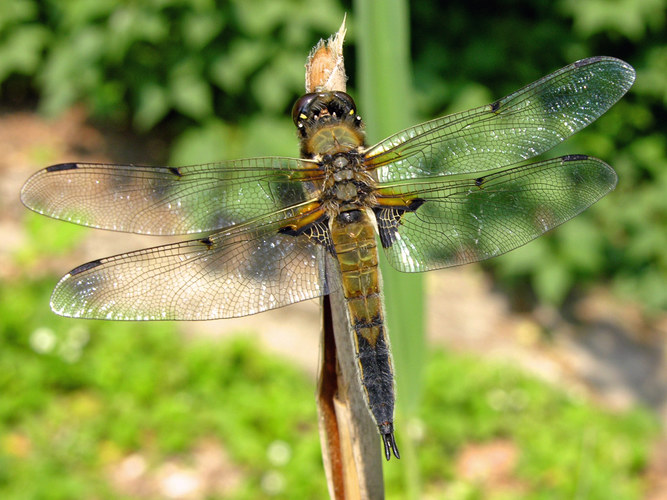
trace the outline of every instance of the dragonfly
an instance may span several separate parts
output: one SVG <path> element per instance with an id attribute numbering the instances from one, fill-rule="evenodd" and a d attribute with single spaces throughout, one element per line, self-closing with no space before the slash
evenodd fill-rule
<path id="1" fill-rule="evenodd" d="M 100 229 L 152 235 L 198 235 L 192 239 L 90 261 L 68 272 L 54 288 L 50 303 L 53 312 L 67 317 L 115 320 L 205 320 L 243 316 L 342 291 L 358 361 L 358 377 L 383 442 L 385 458 L 400 457 L 393 426 L 394 400 L 393 373 L 378 266 L 379 247 L 396 270 L 409 273 L 427 271 L 481 261 L 515 249 L 575 216 L 613 190 L 618 180 L 615 171 L 601 160 L 578 153 L 530 163 L 529 159 L 545 152 L 597 119 L 625 94 L 634 82 L 635 72 L 628 63 L 612 57 L 594 57 L 575 62 L 491 104 L 428 121 L 404 130 L 367 147 L 362 120 L 352 96 L 340 91 L 307 93 L 295 103 L 292 114 L 300 144 L 300 157 L 261 157 L 179 167 L 81 163 L 54 164 L 36 173 L 22 186 L 21 199 L 28 208 L 50 217 Z"/>

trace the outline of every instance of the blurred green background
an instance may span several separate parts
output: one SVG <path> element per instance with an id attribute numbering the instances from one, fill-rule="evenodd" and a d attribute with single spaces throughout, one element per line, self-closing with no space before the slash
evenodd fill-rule
<path id="1" fill-rule="evenodd" d="M 47 164 L 77 159 L 186 164 L 248 156 L 297 155 L 297 143 L 289 111 L 303 89 L 305 55 L 318 39 L 334 32 L 348 12 L 346 55 L 349 88 L 363 115 L 364 103 L 358 98 L 355 42 L 365 35 L 351 2 L 283 0 L 128 0 L 5 0 L 0 5 L 0 141 L 9 153 L 1 161 L 4 242 L 0 288 L 0 498 L 158 498 L 168 495 L 158 486 L 168 484 L 184 498 L 321 498 L 327 491 L 320 465 L 312 375 L 278 360 L 247 340 L 227 341 L 183 337 L 179 325 L 101 323 L 57 318 L 47 310 L 49 290 L 93 232 L 25 213 L 17 204 L 18 181 Z M 667 112 L 667 47 L 664 0 L 508 1 L 490 2 L 412 2 L 409 7 L 414 114 L 417 121 L 487 103 L 578 59 L 595 55 L 617 56 L 637 69 L 637 82 L 628 95 L 594 124 L 548 154 L 584 153 L 602 158 L 617 170 L 620 180 L 616 191 L 574 220 L 521 249 L 484 264 L 484 272 L 518 311 L 551 309 L 565 316 L 592 290 L 604 286 L 614 301 L 632 304 L 652 330 L 663 334 L 667 301 Z M 428 358 L 423 406 L 415 427 L 422 491 L 434 498 L 646 498 L 651 486 L 652 450 L 661 430 L 655 413 L 637 408 L 620 413 L 604 410 L 566 387 L 555 388 L 504 364 L 440 350 Z M 16 116 L 50 124 L 75 109 L 100 135 L 69 136 L 70 145 L 43 141 L 28 148 L 12 148 Z M 462 457 L 473 443 L 496 443 L 513 464 L 509 478 L 492 488 L 461 470 Z M 399 461 L 385 466 L 389 496 L 402 499 L 405 480 Z M 136 481 L 123 476 L 124 466 L 136 472 Z M 165 462 L 179 473 L 164 473 Z M 98 247 L 96 257 L 112 253 Z M 386 105 L 399 106 L 406 95 Z"/>

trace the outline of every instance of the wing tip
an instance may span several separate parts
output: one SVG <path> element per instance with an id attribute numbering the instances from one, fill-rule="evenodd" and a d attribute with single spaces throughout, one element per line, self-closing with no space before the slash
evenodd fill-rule
<path id="1" fill-rule="evenodd" d="M 585 154 L 570 154 L 559 157 L 562 162 L 576 162 L 585 161 L 595 163 L 599 168 L 600 175 L 607 177 L 609 188 L 607 193 L 615 189 L 618 182 L 618 175 L 612 167 L 602 160 Z"/>
<path id="2" fill-rule="evenodd" d="M 603 63 L 612 64 L 617 67 L 617 70 L 621 70 L 626 76 L 620 81 L 618 83 L 624 90 L 623 94 L 628 91 L 635 81 L 636 77 L 636 72 L 633 66 L 621 59 L 610 56 L 595 56 L 593 57 L 587 58 L 576 61 L 572 64 L 575 68 L 585 67 L 590 65 Z"/>

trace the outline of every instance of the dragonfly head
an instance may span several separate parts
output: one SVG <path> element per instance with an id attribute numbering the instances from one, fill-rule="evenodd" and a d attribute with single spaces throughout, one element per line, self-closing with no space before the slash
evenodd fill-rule
<path id="1" fill-rule="evenodd" d="M 355 102 L 348 94 L 338 91 L 331 92 L 320 92 L 306 94 L 296 101 L 292 111 L 292 116 L 302 142 L 302 152 L 307 158 L 319 154 L 333 154 L 361 146 L 364 142 L 363 126 L 361 118 L 357 113 Z"/>
<path id="2" fill-rule="evenodd" d="M 331 92 L 319 92 L 306 94 L 296 101 L 293 107 L 292 114 L 294 123 L 298 128 L 300 123 L 304 124 L 308 121 L 350 121 L 361 126 L 361 119 L 356 113 L 356 105 L 352 97 L 346 93 L 339 91 L 333 91 Z"/>

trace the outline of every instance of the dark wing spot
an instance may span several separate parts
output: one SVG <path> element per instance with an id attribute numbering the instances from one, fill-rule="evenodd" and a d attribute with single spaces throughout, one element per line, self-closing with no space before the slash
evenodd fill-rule
<path id="1" fill-rule="evenodd" d="M 302 233 L 302 228 L 300 229 L 296 228 L 296 226 L 292 225 L 287 225 L 289 226 L 284 226 L 278 229 L 278 233 L 281 234 L 286 234 L 292 236 L 296 236 Z"/>
<path id="2" fill-rule="evenodd" d="M 589 156 L 580 154 L 570 154 L 572 155 L 567 155 L 562 157 L 563 162 L 574 161 L 580 161 L 589 159 Z"/>
<path id="3" fill-rule="evenodd" d="M 89 262 L 77 267 L 69 272 L 69 276 L 74 276 L 88 270 L 96 267 L 102 264 L 102 262 L 100 259 Z"/>
<path id="4" fill-rule="evenodd" d="M 573 65 L 576 69 L 577 68 L 584 66 L 593 62 L 595 62 L 600 59 L 599 55 L 598 57 L 594 57 L 586 59 L 579 60 L 574 62 Z"/>
<path id="5" fill-rule="evenodd" d="M 328 226 L 328 218 L 324 217 L 321 221 L 313 223 L 307 233 L 306 233 L 310 240 L 322 245 L 332 256 L 336 256 L 335 248 L 330 233 Z"/>
<path id="6" fill-rule="evenodd" d="M 476 179 L 475 180 L 475 184 L 476 186 L 481 188 L 483 183 L 484 183 L 485 179 L 484 177 L 480 177 Z"/>
<path id="7" fill-rule="evenodd" d="M 415 211 L 425 203 L 425 200 L 421 198 L 416 198 L 412 200 L 411 201 L 407 207 L 407 211 L 415 212 L 413 211 Z"/>
<path id="8" fill-rule="evenodd" d="M 198 240 L 208 248 L 206 249 L 210 249 L 213 245 L 213 244 L 209 237 L 205 237 L 205 238 Z"/>
<path id="9" fill-rule="evenodd" d="M 321 245 L 326 248 L 329 253 L 334 256 L 336 255 L 335 250 L 328 226 L 328 216 L 323 216 L 317 220 L 300 228 L 293 225 L 284 226 L 278 229 L 278 233 L 296 237 L 297 236 L 304 235 L 310 239 L 314 243 Z"/>
<path id="10" fill-rule="evenodd" d="M 490 111 L 495 113 L 496 112 L 497 112 L 500 106 L 500 101 L 496 101 L 490 104 Z"/>
<path id="11" fill-rule="evenodd" d="M 380 239 L 383 248 L 387 248 L 391 247 L 396 239 L 396 235 L 397 229 L 400 224 L 400 219 L 403 212 L 396 209 L 378 207 L 374 208 Z"/>
<path id="12" fill-rule="evenodd" d="M 45 169 L 48 172 L 54 172 L 61 171 L 70 170 L 78 168 L 78 164 L 74 163 L 62 163 L 64 164 L 59 164 L 50 166 Z"/>
<path id="13" fill-rule="evenodd" d="M 405 212 L 414 212 L 425 203 L 425 199 L 415 198 L 407 205 L 403 207 L 374 207 L 373 209 L 375 214 L 381 243 L 384 249 L 391 247 L 396 240 L 396 235 L 401 224 L 401 220 Z"/>
<path id="14" fill-rule="evenodd" d="M 169 172 L 175 175 L 180 178 L 181 176 L 182 178 L 182 173 L 181 173 L 179 168 L 175 167 L 168 167 Z"/>

